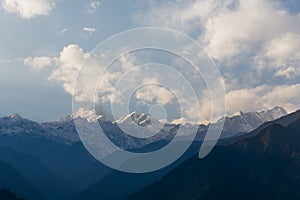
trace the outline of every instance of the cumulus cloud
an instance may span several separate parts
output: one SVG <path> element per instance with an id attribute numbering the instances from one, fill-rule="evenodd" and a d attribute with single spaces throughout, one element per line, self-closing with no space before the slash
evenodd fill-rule
<path id="1" fill-rule="evenodd" d="M 76 76 L 81 66 L 83 61 L 89 56 L 89 54 L 84 52 L 83 51 L 78 45 L 71 44 L 63 48 L 63 49 L 60 53 L 59 57 L 52 59 L 56 59 L 59 66 L 57 69 L 53 70 L 52 74 L 49 76 L 49 80 L 53 80 L 61 82 L 65 91 L 69 93 L 69 94 L 73 94 L 74 84 L 75 84 Z"/>
<path id="2" fill-rule="evenodd" d="M 197 38 L 207 51 L 208 54 L 224 67 L 231 67 L 230 71 L 225 73 L 232 73 L 233 68 L 244 68 L 239 70 L 247 73 L 248 78 L 257 77 L 255 81 L 247 81 L 248 84 L 256 83 L 263 83 L 267 80 L 261 75 L 267 71 L 269 77 L 271 72 L 276 77 L 282 77 L 288 79 L 293 79 L 299 75 L 299 49 L 300 19 L 299 14 L 292 13 L 278 1 L 274 0 L 214 0 L 188 1 L 178 0 L 175 4 L 173 0 L 162 3 L 158 0 L 151 4 L 149 9 L 137 14 L 136 19 L 144 25 L 159 26 L 173 28 L 191 35 Z"/>
<path id="3" fill-rule="evenodd" d="M 300 84 L 293 85 L 280 85 L 276 86 L 264 85 L 253 88 L 245 89 L 235 90 L 228 92 L 226 97 L 227 99 L 227 110 L 229 114 L 233 114 L 241 110 L 244 111 L 248 111 L 268 109 L 272 108 L 279 105 L 284 107 L 290 112 L 294 111 L 300 107 L 299 99 L 300 97 Z"/>
<path id="4" fill-rule="evenodd" d="M 205 29 L 205 34 L 200 38 L 206 43 L 206 47 L 209 53 L 216 59 L 222 59 L 231 58 L 236 55 L 250 52 L 259 48 L 258 45 L 267 41 L 271 38 L 275 37 L 292 28 L 297 24 L 297 21 L 292 22 L 291 18 L 293 17 L 279 12 L 276 7 L 271 1 L 262 0 L 256 1 L 258 0 L 250 1 L 240 0 L 236 9 L 225 11 L 220 11 L 220 14 L 212 17 L 207 21 L 204 27 Z M 257 10 L 261 10 L 258 14 Z"/>
<path id="5" fill-rule="evenodd" d="M 97 29 L 95 28 L 89 27 L 85 27 L 82 29 L 91 35 L 96 32 L 97 32 Z"/>
<path id="6" fill-rule="evenodd" d="M 155 4 L 148 12 L 138 15 L 139 20 L 143 23 L 149 24 L 154 26 L 161 25 L 167 27 L 174 28 L 187 33 L 198 33 L 199 41 L 205 45 L 209 54 L 216 59 L 220 60 L 232 57 L 245 52 L 251 51 L 259 45 L 283 33 L 288 30 L 300 31 L 299 25 L 300 19 L 296 14 L 291 14 L 274 1 L 268 0 L 255 0 L 251 1 L 245 0 L 204 0 L 200 1 L 185 1 L 167 2 L 163 4 L 159 3 Z"/>
<path id="7" fill-rule="evenodd" d="M 56 81 L 62 83 L 64 90 L 68 93 L 72 95 L 73 93 L 76 76 L 81 67 L 82 63 L 89 57 L 89 54 L 84 52 L 78 45 L 72 44 L 63 48 L 58 57 L 31 57 L 24 59 L 24 64 L 29 66 L 35 70 L 40 70 L 45 67 L 53 65 L 55 67 L 51 73 L 48 78 L 49 81 Z"/>
<path id="8" fill-rule="evenodd" d="M 269 85 L 263 85 L 251 88 L 247 88 L 231 90 L 226 93 L 226 114 L 229 116 L 235 115 L 241 111 L 246 112 L 264 110 L 271 109 L 277 106 L 281 106 L 285 108 L 288 112 L 294 112 L 300 108 L 300 104 L 299 100 L 300 96 L 300 84 L 296 84 L 292 85 L 279 85 L 275 86 Z M 216 105 L 212 105 L 211 97 L 208 92 L 209 91 L 204 91 L 201 99 L 199 99 L 199 104 L 200 116 L 197 116 L 193 105 L 196 105 L 197 102 L 189 101 L 187 105 L 185 112 L 190 118 L 177 119 L 173 121 L 174 123 L 190 121 L 191 118 L 199 119 L 203 123 L 208 123 L 216 120 L 212 120 L 211 116 L 212 112 L 212 108 L 216 110 L 221 109 L 220 104 Z"/>
<path id="9" fill-rule="evenodd" d="M 151 102 L 149 103 L 155 102 L 161 105 L 165 105 L 169 103 L 175 98 L 173 94 L 168 90 L 164 87 L 152 85 L 148 86 L 146 86 L 137 91 L 136 96 L 137 100 L 139 100 L 143 102 Z"/>
<path id="10" fill-rule="evenodd" d="M 101 5 L 101 2 L 99 1 L 91 1 L 86 5 L 87 9 L 87 12 L 91 14 L 93 14 L 97 11 L 98 7 L 102 6 Z"/>
<path id="11" fill-rule="evenodd" d="M 273 39 L 268 43 L 264 47 L 260 55 L 256 56 L 255 60 L 257 65 L 261 69 L 270 69 L 276 71 L 275 76 L 284 77 L 288 79 L 292 79 L 299 75 L 300 71 L 300 35 L 290 32 L 288 32 L 278 37 Z"/>
<path id="12" fill-rule="evenodd" d="M 287 67 L 289 68 L 281 69 L 275 73 L 275 76 L 279 77 L 283 77 L 287 79 L 288 80 L 292 80 L 296 78 L 298 75 L 299 77 L 300 71 L 300 67 Z"/>
<path id="13" fill-rule="evenodd" d="M 77 101 L 97 101 L 101 100 L 105 102 L 106 101 L 110 101 L 115 96 L 116 100 L 118 93 L 114 93 L 114 85 L 119 78 L 123 75 L 122 68 L 126 69 L 122 65 L 118 65 L 118 70 L 112 71 L 106 71 L 102 80 L 98 87 L 93 81 L 98 79 L 98 75 L 104 72 L 105 68 L 99 60 L 99 57 L 92 57 L 89 53 L 85 52 L 81 47 L 75 44 L 70 44 L 62 49 L 58 57 L 36 57 L 34 58 L 30 57 L 25 59 L 24 62 L 25 64 L 30 66 L 34 69 L 41 69 L 54 63 L 56 66 L 51 73 L 48 78 L 49 81 L 56 81 L 62 84 L 63 87 L 66 92 L 74 96 Z M 90 67 L 86 67 L 83 73 L 83 76 L 77 76 L 84 62 L 84 63 Z M 101 92 L 101 99 L 96 98 L 96 99 L 93 98 L 95 90 Z M 74 88 L 76 85 L 76 95 L 74 92 Z M 101 57 L 105 59 L 105 56 Z"/>
<path id="14" fill-rule="evenodd" d="M 38 16 L 48 16 L 51 12 L 55 6 L 55 2 L 51 0 L 29 0 L 23 1 L 25 0 L 4 0 L 2 3 L 2 8 L 7 12 L 11 14 L 16 14 L 23 18 L 28 19 Z"/>
<path id="15" fill-rule="evenodd" d="M 45 57 L 29 57 L 25 59 L 24 60 L 24 64 L 29 66 L 33 69 L 38 71 L 41 70 L 45 67 L 53 65 L 56 61 L 56 59 L 54 58 L 47 57 L 43 56 Z"/>

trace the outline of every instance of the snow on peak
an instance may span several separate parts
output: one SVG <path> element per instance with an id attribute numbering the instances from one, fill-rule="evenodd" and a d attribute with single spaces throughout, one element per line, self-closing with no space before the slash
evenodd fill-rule
<path id="1" fill-rule="evenodd" d="M 17 123 L 22 122 L 26 120 L 20 115 L 21 114 L 15 113 L 13 114 L 8 115 L 10 116 L 5 117 L 6 121 L 10 121 L 8 122 L 13 123 L 19 122 Z"/>
<path id="2" fill-rule="evenodd" d="M 129 114 L 124 116 L 119 119 L 115 121 L 115 123 L 120 124 L 131 123 L 133 121 L 135 123 L 140 126 L 145 126 L 151 123 L 152 120 L 150 115 L 148 114 L 144 114 L 146 113 L 138 114 L 137 112 L 133 112 Z"/>
<path id="3" fill-rule="evenodd" d="M 122 117 L 117 120 L 116 119 L 113 123 L 118 125 L 118 127 L 122 129 L 122 131 L 132 136 L 142 138 L 146 138 L 154 136 L 162 130 L 164 126 L 164 124 L 153 118 L 152 119 L 150 114 L 148 114 L 144 113 L 140 114 L 136 112 L 133 112 L 129 114 Z"/>
<path id="4" fill-rule="evenodd" d="M 23 119 L 20 114 L 16 113 L 9 115 L 8 118 L 13 119 L 17 121 L 18 121 Z"/>
<path id="5" fill-rule="evenodd" d="M 267 121 L 272 121 L 288 114 L 286 110 L 282 107 L 277 106 L 277 107 L 274 108 L 270 110 L 260 112 L 260 114 L 266 122 Z"/>
<path id="6" fill-rule="evenodd" d="M 81 107 L 66 117 L 60 119 L 60 121 L 67 121 L 80 118 L 85 119 L 89 122 L 94 122 L 100 119 L 102 120 L 106 120 L 106 116 L 102 107 L 96 106 L 98 107 L 93 108 L 83 107 Z"/>
<path id="7" fill-rule="evenodd" d="M 224 128 L 223 130 L 231 134 L 243 132 L 249 132 L 253 130 L 261 125 L 266 122 L 275 120 L 288 114 L 283 107 L 278 107 L 278 106 L 274 108 L 269 110 L 256 112 L 249 112 L 245 113 L 241 111 L 239 115 L 237 115 L 230 117 L 226 117 L 225 120 Z"/>
<path id="8" fill-rule="evenodd" d="M 122 117 L 117 120 L 114 121 L 114 123 L 121 124 L 131 124 L 133 123 L 139 126 L 143 126 L 159 124 L 166 124 L 161 122 L 161 121 L 154 118 L 149 114 L 145 113 L 138 113 L 135 111 L 129 114 Z"/>

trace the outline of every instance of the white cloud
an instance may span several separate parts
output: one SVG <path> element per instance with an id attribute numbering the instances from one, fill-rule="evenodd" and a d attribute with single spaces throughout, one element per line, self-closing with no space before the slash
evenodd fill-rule
<path id="1" fill-rule="evenodd" d="M 217 0 L 185 1 L 179 0 L 175 3 L 169 0 L 165 3 L 158 2 L 153 4 L 149 12 L 140 13 L 137 17 L 140 23 L 153 26 L 160 26 L 172 28 L 188 33 L 196 34 L 199 40 L 205 47 L 210 55 L 214 58 L 219 60 L 230 59 L 238 55 L 247 53 L 254 54 L 259 51 L 263 44 L 289 31 L 295 32 L 296 31 L 300 32 L 300 17 L 296 14 L 292 14 L 283 8 L 277 1 L 267 0 Z"/>
<path id="2" fill-rule="evenodd" d="M 25 59 L 24 60 L 24 64 L 29 66 L 33 69 L 38 71 L 39 70 L 43 69 L 45 67 L 50 66 L 54 64 L 56 59 L 48 57 L 29 57 Z"/>
<path id="3" fill-rule="evenodd" d="M 113 102 L 121 105 L 127 102 L 124 97 L 134 91 L 136 91 L 135 95 L 137 102 L 146 102 L 146 104 L 157 103 L 165 105 L 175 100 L 178 101 L 183 112 L 182 120 L 195 123 L 196 118 L 205 123 L 209 122 L 211 118 L 216 119 L 216 116 L 211 116 L 211 112 L 212 106 L 209 92 L 205 90 L 200 99 L 196 99 L 191 96 L 185 94 L 185 90 L 181 91 L 180 89 L 183 82 L 175 78 L 174 74 L 162 73 L 165 71 L 153 71 L 153 67 L 149 66 L 142 69 L 138 67 L 140 61 L 135 57 L 129 56 L 120 57 L 119 61 L 111 65 L 109 69 L 105 69 L 101 61 L 105 61 L 106 56 L 102 55 L 97 57 L 93 57 L 77 45 L 72 44 L 63 48 L 58 57 L 46 58 L 30 58 L 26 61 L 37 66 L 48 65 L 51 61 L 57 63 L 57 68 L 52 71 L 49 80 L 56 81 L 62 83 L 64 90 L 75 97 L 76 101 L 90 101 Z M 300 84 L 292 85 L 262 85 L 257 87 L 244 89 L 233 89 L 227 93 L 226 97 L 227 101 L 227 113 L 231 115 L 241 111 L 251 111 L 271 108 L 275 106 L 283 106 L 290 112 L 295 110 L 300 107 L 299 99 L 300 97 Z M 82 76 L 76 77 L 81 68 L 84 61 L 88 62 Z M 222 111 L 222 101 L 212 109 Z M 99 73 L 103 76 L 97 86 L 92 80 L 98 80 Z M 74 94 L 74 86 L 76 80 L 76 94 Z M 94 92 L 100 95 L 94 99 Z M 116 88 L 116 84 L 120 82 L 120 86 Z M 136 90 L 138 86 L 145 86 Z M 164 86 L 170 86 L 170 89 Z"/>
<path id="4" fill-rule="evenodd" d="M 289 59 L 300 59 L 300 35 L 290 32 L 288 32 L 280 37 L 273 39 L 268 45 L 265 50 L 265 56 L 271 59 L 276 59 L 275 61 L 278 66 L 282 65 Z"/>
<path id="5" fill-rule="evenodd" d="M 279 77 L 283 77 L 287 79 L 288 80 L 293 80 L 298 76 L 300 75 L 300 67 L 289 67 L 285 69 L 281 69 L 275 73 L 275 76 Z"/>
<path id="6" fill-rule="evenodd" d="M 233 114 L 240 111 L 249 111 L 267 109 L 272 108 L 276 106 L 282 106 L 286 108 L 288 112 L 294 111 L 298 108 L 299 110 L 300 104 L 299 100 L 300 96 L 300 84 L 293 85 L 283 85 L 273 86 L 265 85 L 254 88 L 235 90 L 231 91 L 227 93 L 227 108 L 228 114 Z"/>
<path id="7" fill-rule="evenodd" d="M 285 108 L 288 112 L 293 112 L 300 108 L 300 84 L 296 84 L 292 85 L 279 85 L 275 86 L 269 85 L 264 85 L 256 87 L 232 90 L 226 93 L 226 113 L 229 117 L 241 111 L 246 112 L 254 111 L 271 109 L 277 106 L 281 106 Z M 183 117 L 185 118 L 173 121 L 173 123 L 177 123 L 183 120 L 183 122 L 188 121 L 194 123 L 196 123 L 190 119 L 200 119 L 201 122 L 205 124 L 220 119 L 220 115 L 215 117 L 211 116 L 212 112 L 212 108 L 216 111 L 222 110 L 222 102 L 216 105 L 212 105 L 211 98 L 208 91 L 204 91 L 201 99 L 199 99 L 199 112 L 200 116 L 198 116 L 196 111 L 195 106 L 198 102 L 193 101 L 192 99 L 186 98 L 183 103 L 186 115 L 189 118 Z"/>
<path id="8" fill-rule="evenodd" d="M 54 58 L 56 59 L 59 66 L 59 68 L 54 70 L 53 71 L 49 78 L 49 80 L 53 80 L 58 81 L 63 83 L 63 86 L 66 92 L 70 93 L 68 94 L 73 94 L 74 84 L 75 84 L 76 76 L 81 66 L 83 61 L 90 55 L 88 54 L 83 52 L 83 50 L 77 45 L 72 44 L 63 48 L 58 58 Z"/>
<path id="9" fill-rule="evenodd" d="M 87 12 L 91 14 L 93 14 L 97 11 L 98 7 L 102 6 L 101 5 L 101 2 L 99 1 L 93 1 L 89 2 L 86 6 L 87 8 Z"/>
<path id="10" fill-rule="evenodd" d="M 67 31 L 69 30 L 66 28 L 64 28 L 60 30 L 60 34 L 63 34 Z"/>
<path id="11" fill-rule="evenodd" d="M 4 0 L 2 3 L 2 8 L 7 12 L 11 14 L 17 14 L 23 18 L 28 19 L 38 16 L 48 16 L 55 6 L 55 2 L 51 0 Z"/>
<path id="12" fill-rule="evenodd" d="M 144 102 L 146 102 L 145 101 L 150 103 L 155 102 L 161 105 L 165 105 L 169 103 L 175 98 L 173 94 L 168 90 L 164 87 L 152 85 L 148 85 L 150 86 L 146 86 L 140 89 L 136 92 L 136 96 L 137 100 Z"/>
<path id="13" fill-rule="evenodd" d="M 14 62 L 14 60 L 6 59 L 0 59 L 0 62 L 3 63 L 10 63 Z"/>
<path id="14" fill-rule="evenodd" d="M 90 34 L 90 35 L 98 31 L 97 30 L 96 28 L 89 27 L 85 27 L 82 29 Z"/>
<path id="15" fill-rule="evenodd" d="M 177 119 L 175 119 L 170 122 L 172 124 L 176 124 L 185 125 L 191 123 L 189 119 L 181 118 Z M 206 124 L 208 123 L 204 122 L 202 122 Z"/>
<path id="16" fill-rule="evenodd" d="M 40 69 L 51 64 L 56 64 L 56 68 L 52 71 L 48 78 L 49 81 L 56 81 L 62 84 L 63 87 L 66 92 L 74 96 L 76 101 L 99 101 L 99 99 L 94 99 L 93 97 L 96 87 L 95 83 L 91 81 L 97 80 L 99 73 L 100 75 L 104 68 L 98 61 L 99 57 L 94 59 L 89 53 L 82 51 L 84 50 L 75 44 L 70 44 L 62 49 L 58 57 L 44 57 L 28 58 L 24 60 L 24 63 L 30 66 L 35 69 Z M 112 82 L 113 82 L 119 78 L 122 74 L 118 72 L 117 73 L 111 72 L 107 72 L 105 75 L 105 79 L 97 89 L 102 92 L 103 96 L 100 97 L 105 100 L 110 101 L 112 96 L 113 88 Z M 84 76 L 77 76 L 84 62 L 90 67 L 84 69 Z M 74 88 L 76 85 L 76 95 L 74 92 Z"/>
<path id="17" fill-rule="evenodd" d="M 300 75 L 300 35 L 290 32 L 284 34 L 279 37 L 275 38 L 265 45 L 260 55 L 255 58 L 255 61 L 260 70 L 263 69 L 276 70 L 275 76 L 279 76 L 284 77 L 288 79 L 293 79 Z"/>

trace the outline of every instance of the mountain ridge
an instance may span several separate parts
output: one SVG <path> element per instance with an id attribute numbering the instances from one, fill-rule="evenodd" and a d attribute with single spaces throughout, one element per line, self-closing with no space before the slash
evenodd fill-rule
<path id="1" fill-rule="evenodd" d="M 298 189 L 300 186 L 300 141 L 300 110 L 296 112 L 264 125 L 253 131 L 251 136 L 243 137 L 232 144 L 226 145 L 216 146 L 210 154 L 203 159 L 199 159 L 197 155 L 194 156 L 174 169 L 160 180 L 152 184 L 129 197 L 130 200 L 141 199 L 218 199 L 222 200 L 233 199 L 268 199 L 281 199 L 294 200 L 300 198 L 300 193 Z M 286 127 L 279 123 L 285 122 Z"/>

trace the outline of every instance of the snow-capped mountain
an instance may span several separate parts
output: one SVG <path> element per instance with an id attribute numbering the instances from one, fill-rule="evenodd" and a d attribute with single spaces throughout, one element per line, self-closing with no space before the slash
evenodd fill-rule
<path id="1" fill-rule="evenodd" d="M 96 112 L 91 109 L 85 108 L 81 108 L 66 117 L 54 122 L 38 123 L 23 118 L 18 114 L 13 114 L 6 117 L 0 118 L 0 135 L 28 135 L 35 138 L 46 138 L 67 144 L 71 144 L 80 141 L 74 124 L 74 120 L 79 118 L 87 121 L 94 124 L 95 120 L 105 122 L 105 128 L 112 140 L 125 148 L 129 146 L 131 148 L 138 147 L 162 140 L 170 140 L 176 133 L 177 125 L 173 124 L 164 124 L 157 120 L 152 118 L 149 114 L 139 114 L 136 112 L 131 113 L 114 121 L 110 121 L 111 117 L 105 113 L 101 107 L 97 107 Z M 238 115 L 231 117 L 226 117 L 225 120 L 222 137 L 224 138 L 231 137 L 237 134 L 250 132 L 265 122 L 274 120 L 286 115 L 288 114 L 282 107 L 276 107 L 273 109 L 265 111 L 244 113 L 242 112 Z M 183 129 L 182 136 L 186 135 L 195 130 L 204 131 L 208 126 L 190 125 L 182 125 Z M 197 129 L 201 126 L 201 130 Z"/>
<path id="2" fill-rule="evenodd" d="M 120 124 L 129 124 L 127 125 L 134 123 L 140 126 L 144 126 L 148 125 L 152 122 L 159 123 L 158 121 L 154 119 L 153 122 L 150 115 L 145 113 L 139 114 L 137 112 L 133 112 L 129 114 L 124 116 L 119 119 L 114 121 L 115 123 Z"/>
<path id="3" fill-rule="evenodd" d="M 264 123 L 270 121 L 272 121 L 288 114 L 284 108 L 280 107 L 274 107 L 276 108 L 270 110 L 264 111 L 254 112 L 250 112 L 246 113 L 240 112 L 240 114 L 235 116 L 225 118 L 225 122 L 223 130 L 223 137 L 230 137 L 238 133 L 246 133 L 251 131 L 255 129 Z"/>
<path id="4" fill-rule="evenodd" d="M 59 121 L 69 121 L 80 118 L 85 119 L 89 122 L 94 122 L 98 120 L 103 120 L 107 121 L 111 120 L 111 117 L 105 112 L 103 108 L 99 106 L 93 107 L 92 108 L 90 107 L 84 106 L 86 107 L 81 107 L 69 115 L 60 119 Z"/>
<path id="5" fill-rule="evenodd" d="M 14 113 L 16 114 L 12 114 L 6 117 L 0 118 L 0 135 L 5 135 L 3 134 L 9 135 L 13 135 L 21 133 L 26 134 L 34 133 L 36 129 L 37 130 L 41 130 L 41 126 L 39 123 L 28 120 L 21 117 L 21 115 Z"/>
<path id="6" fill-rule="evenodd" d="M 268 121 L 272 121 L 288 114 L 286 110 L 282 107 L 278 107 L 278 106 L 270 110 L 258 112 L 256 112 L 260 118 L 261 119 L 266 122 Z"/>
<path id="7" fill-rule="evenodd" d="M 152 118 L 150 114 L 146 114 L 144 113 L 140 114 L 136 112 L 133 112 L 129 114 L 124 116 L 119 119 L 114 121 L 113 123 L 117 125 L 123 132 L 128 134 L 129 135 L 140 138 L 148 138 L 153 136 L 160 132 L 163 128 L 165 132 L 167 128 L 165 128 L 163 123 L 160 122 L 154 118 Z"/>
<path id="8" fill-rule="evenodd" d="M 61 122 L 63 121 L 52 122 L 40 123 L 25 119 L 18 114 L 13 114 L 6 117 L 0 118 L 0 135 L 13 136 L 19 137 L 21 138 L 26 136 L 37 139 L 42 138 L 49 139 L 60 143 L 71 144 L 80 140 L 77 134 L 74 126 L 71 121 L 67 121 Z"/>

